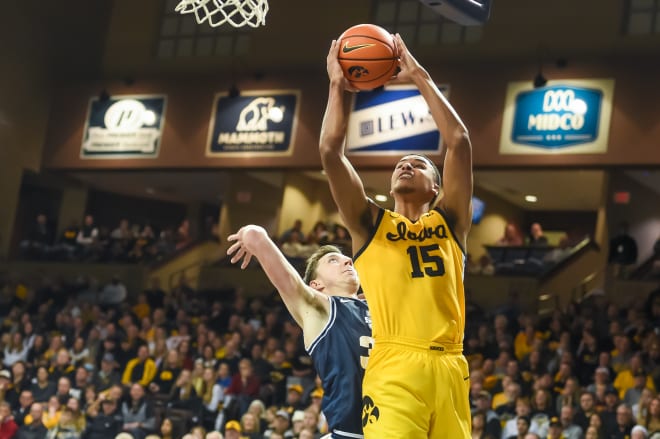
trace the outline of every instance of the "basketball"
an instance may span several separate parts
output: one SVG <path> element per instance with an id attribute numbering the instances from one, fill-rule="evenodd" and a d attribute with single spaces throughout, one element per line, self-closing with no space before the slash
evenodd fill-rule
<path id="1" fill-rule="evenodd" d="M 392 35 L 386 30 L 376 25 L 368 24 L 360 24 L 347 29 L 339 38 L 340 46 L 338 60 L 346 77 L 352 86 L 360 90 L 370 90 L 384 85 L 396 72 L 398 65 L 398 52 Z"/>

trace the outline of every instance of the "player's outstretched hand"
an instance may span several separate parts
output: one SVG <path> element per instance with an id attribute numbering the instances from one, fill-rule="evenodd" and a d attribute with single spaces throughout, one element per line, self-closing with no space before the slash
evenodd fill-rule
<path id="1" fill-rule="evenodd" d="M 344 75 L 343 70 L 338 60 L 338 56 L 340 48 L 340 44 L 338 40 L 332 40 L 331 46 L 326 59 L 328 76 L 331 84 L 334 83 L 341 84 L 346 91 L 353 92 L 358 92 L 359 90 L 351 86 L 349 82 Z"/>
<path id="2" fill-rule="evenodd" d="M 231 260 L 230 258 L 231 263 L 238 263 L 242 258 L 242 262 L 240 266 L 241 269 L 245 269 L 249 264 L 252 258 L 252 253 L 248 251 L 244 239 L 251 226 L 246 226 L 241 228 L 238 232 L 229 236 L 228 241 L 234 243 L 227 249 L 227 255 L 232 255 Z"/>

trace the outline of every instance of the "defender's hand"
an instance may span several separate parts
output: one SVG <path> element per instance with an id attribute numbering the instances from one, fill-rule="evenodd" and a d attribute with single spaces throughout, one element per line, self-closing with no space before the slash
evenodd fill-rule
<path id="1" fill-rule="evenodd" d="M 252 258 L 252 254 L 247 250 L 244 240 L 246 232 L 249 226 L 247 226 L 242 228 L 236 233 L 229 236 L 228 239 L 229 242 L 235 242 L 228 248 L 227 253 L 229 255 L 233 255 L 231 258 L 231 263 L 236 263 L 242 259 L 242 262 L 240 266 L 242 270 L 243 269 L 247 268 Z"/>

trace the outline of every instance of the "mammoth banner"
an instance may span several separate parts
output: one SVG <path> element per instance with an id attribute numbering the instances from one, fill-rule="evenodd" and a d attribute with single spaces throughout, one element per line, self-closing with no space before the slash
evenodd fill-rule
<path id="1" fill-rule="evenodd" d="M 207 154 L 211 156 L 222 155 L 290 155 L 293 136 L 295 132 L 300 96 L 300 92 L 288 90 L 261 91 L 257 90 L 242 93 L 237 96 L 231 96 L 226 93 L 215 95 L 212 118 L 210 125 Z"/>

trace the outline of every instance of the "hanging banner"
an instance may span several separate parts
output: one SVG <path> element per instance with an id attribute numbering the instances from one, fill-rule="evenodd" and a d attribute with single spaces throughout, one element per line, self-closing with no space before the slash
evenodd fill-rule
<path id="1" fill-rule="evenodd" d="M 349 118 L 346 143 L 346 154 L 375 154 L 379 155 L 388 154 L 396 155 L 414 153 L 434 154 L 440 152 L 442 140 L 425 100 L 414 85 L 393 85 L 372 91 L 355 93 L 352 111 Z M 449 85 L 438 85 L 443 95 L 448 96 Z"/>
<path id="2" fill-rule="evenodd" d="M 251 91 L 243 92 L 238 96 L 230 96 L 226 93 L 216 95 L 209 132 L 207 155 L 211 156 L 244 155 L 290 155 L 295 128 L 300 97 L 300 91 L 285 90 L 285 91 L 276 90 L 274 91 Z"/>
<path id="3" fill-rule="evenodd" d="M 115 95 L 103 100 L 96 96 L 90 100 L 83 136 L 81 152 L 81 158 L 88 159 L 147 158 L 154 158 L 158 156 L 163 127 L 166 102 L 166 96 L 148 95 Z"/>
<path id="4" fill-rule="evenodd" d="M 607 149 L 611 115 L 614 80 L 608 79 L 594 79 L 592 80 L 569 80 L 549 81 L 546 86 L 535 89 L 531 82 L 514 82 L 509 84 L 507 92 L 500 141 L 500 154 L 582 154 L 605 153 Z"/>

